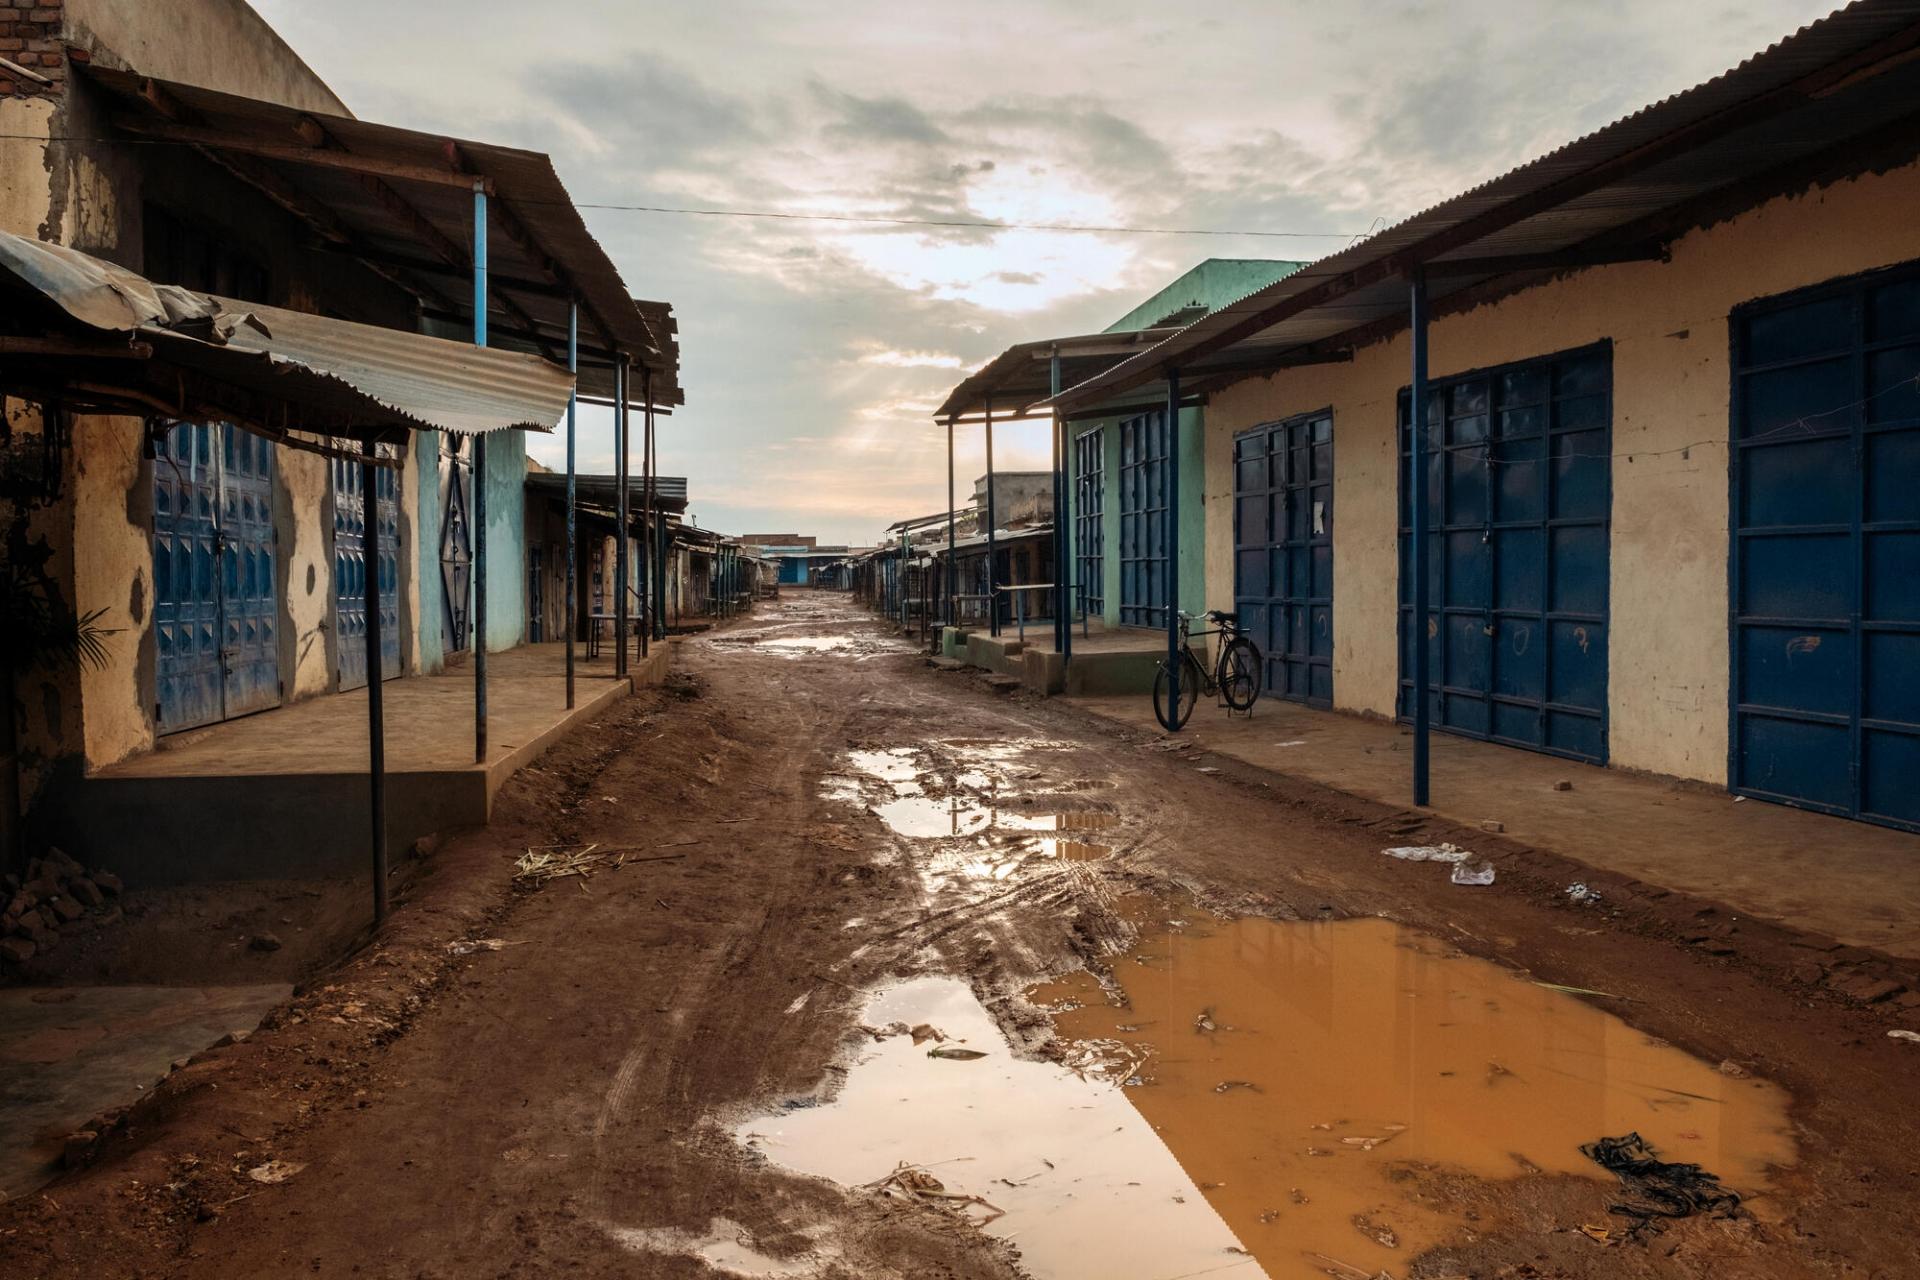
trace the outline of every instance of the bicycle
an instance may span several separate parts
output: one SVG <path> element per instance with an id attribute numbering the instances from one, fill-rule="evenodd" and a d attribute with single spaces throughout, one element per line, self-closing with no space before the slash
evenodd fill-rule
<path id="1" fill-rule="evenodd" d="M 1182 727 L 1190 717 L 1203 687 L 1209 696 L 1219 696 L 1231 712 L 1250 712 L 1261 691 L 1262 658 L 1255 644 L 1239 626 L 1237 613 L 1212 609 L 1203 618 L 1217 624 L 1217 629 L 1192 633 L 1193 614 L 1178 612 L 1180 662 L 1177 719 L 1169 719 L 1168 696 L 1169 670 L 1167 660 L 1160 660 L 1153 690 L 1154 713 L 1162 726 L 1170 731 Z M 1207 672 L 1192 648 L 1191 640 L 1212 635 L 1225 636 L 1213 672 Z"/>

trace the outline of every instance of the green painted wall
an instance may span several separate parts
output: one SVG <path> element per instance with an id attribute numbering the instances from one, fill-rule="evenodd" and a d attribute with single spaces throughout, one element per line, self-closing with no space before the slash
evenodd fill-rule
<path id="1" fill-rule="evenodd" d="M 1166 286 L 1103 331 L 1111 333 L 1131 332 L 1163 325 L 1184 312 L 1207 313 L 1239 300 L 1299 270 L 1304 262 L 1256 259 L 1207 259 Z"/>
<path id="2" fill-rule="evenodd" d="M 1205 532 L 1206 528 L 1203 411 L 1195 408 L 1181 411 L 1178 429 L 1180 477 L 1178 500 L 1180 608 L 1196 613 L 1205 609 Z M 1102 430 L 1104 483 L 1102 539 L 1105 548 L 1101 589 L 1103 601 L 1102 619 L 1109 628 L 1120 626 L 1121 588 L 1120 532 L 1121 524 L 1121 418 L 1076 423 L 1075 438 L 1096 427 Z M 1069 543 L 1077 557 L 1077 520 L 1069 528 Z"/>
<path id="3" fill-rule="evenodd" d="M 442 578 L 439 554 L 442 534 L 444 505 L 440 489 L 438 459 L 441 438 L 437 432 L 422 431 L 412 434 L 412 457 L 409 464 L 413 469 L 417 490 L 417 564 L 420 667 L 423 672 L 440 671 L 445 661 L 443 624 L 444 610 Z"/>

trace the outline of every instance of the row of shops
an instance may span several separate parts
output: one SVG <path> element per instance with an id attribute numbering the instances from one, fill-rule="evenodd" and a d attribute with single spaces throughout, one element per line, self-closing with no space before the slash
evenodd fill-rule
<path id="1" fill-rule="evenodd" d="M 1040 564 L 1022 569 L 1000 557 L 1017 539 L 986 521 L 977 575 L 956 572 L 967 550 L 953 523 L 876 555 L 869 595 L 903 622 L 1002 624 L 967 610 L 1043 581 L 1068 603 L 1044 609 L 1046 646 L 1069 656 L 1090 623 L 1169 653 L 1177 611 L 1233 610 L 1264 653 L 1266 696 L 1407 725 L 1413 734 L 1411 797 L 1426 803 L 1429 732 L 1451 734 L 1911 830 L 1920 828 L 1920 224 L 1893 214 L 1919 194 L 1920 21 L 1902 0 L 1863 0 L 1693 89 L 1671 97 L 1315 263 L 1208 261 L 1103 332 L 1019 342 L 960 383 L 935 415 L 949 436 L 1033 417 L 1054 422 L 1052 510 Z"/>

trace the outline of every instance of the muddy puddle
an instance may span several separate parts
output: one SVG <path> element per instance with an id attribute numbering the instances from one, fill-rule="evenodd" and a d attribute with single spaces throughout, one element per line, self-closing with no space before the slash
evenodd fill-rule
<path id="1" fill-rule="evenodd" d="M 1696 1162 L 1742 1193 L 1764 1188 L 1769 1167 L 1793 1161 L 1785 1092 L 1762 1080 L 1736 1078 L 1642 1033 L 1596 1006 L 1382 919 L 1285 924 L 1256 918 L 1220 922 L 1194 914 L 1188 923 L 1150 928 L 1112 970 L 1119 990 L 1106 990 L 1088 973 L 1034 990 L 1032 1000 L 1056 1006 L 1056 1031 L 1072 1046 L 1067 1056 L 1115 1083 L 1272 1277 L 1328 1275 L 1327 1258 L 1365 1274 L 1404 1274 L 1411 1257 L 1467 1227 L 1420 1188 L 1420 1172 L 1439 1168 L 1497 1181 L 1535 1170 L 1613 1181 L 1579 1151 L 1581 1144 L 1637 1131 L 1667 1160 Z"/>
<path id="2" fill-rule="evenodd" d="M 800 658 L 826 655 L 845 656 L 857 660 L 914 651 L 912 645 L 887 638 L 841 634 L 795 636 L 756 632 L 718 636 L 711 643 L 718 649 L 755 650 L 786 658 Z"/>
<path id="3" fill-rule="evenodd" d="M 929 977 L 886 989 L 872 997 L 859 1016 L 868 1027 L 932 1026 L 946 1037 L 939 1041 L 895 1033 L 863 1047 L 831 1102 L 752 1119 L 735 1129 L 737 1139 L 779 1164 L 877 1194 L 923 1195 L 1017 1245 L 1027 1269 L 1037 1277 L 1175 1277 L 1232 1267 L 1222 1274 L 1241 1280 L 1262 1274 L 1252 1260 L 1238 1253 L 1234 1235 L 1123 1091 L 1057 1064 L 1016 1059 L 966 982 Z M 948 1048 L 985 1054 L 978 1059 L 952 1060 L 928 1055 Z M 912 1177 L 884 1184 L 904 1164 Z"/>
<path id="4" fill-rule="evenodd" d="M 1472 1230 L 1487 1201 L 1452 1202 L 1446 1172 L 1498 1183 L 1536 1172 L 1577 1175 L 1611 1191 L 1615 1182 L 1579 1151 L 1581 1144 L 1637 1131 L 1667 1160 L 1697 1162 L 1743 1194 L 1765 1189 L 1770 1168 L 1794 1160 L 1782 1089 L 1721 1071 L 1637 1030 L 1596 1006 L 1381 919 L 1306 923 L 1225 921 L 1135 903 L 1133 914 L 1153 913 L 1134 948 L 1114 961 L 1112 986 L 1083 973 L 1033 989 L 1028 998 L 1053 1011 L 1058 1061 L 1017 1058 L 966 983 L 941 977 L 912 981 L 874 993 L 858 1017 L 867 1030 L 831 1097 L 738 1125 L 737 1138 L 777 1163 L 872 1193 L 928 1199 L 1013 1242 L 1039 1280 L 1097 1275 L 1107 1278 L 1405 1276 L 1422 1250 Z M 1597 1228 L 1624 1226 L 1596 1209 Z"/>
<path id="5" fill-rule="evenodd" d="M 1033 862 L 1093 862 L 1112 855 L 1114 844 L 1099 834 L 1117 827 L 1117 815 L 1098 809 L 1051 809 L 1056 791 L 1046 785 L 1033 757 L 1062 745 L 1041 740 L 997 742 L 957 739 L 925 747 L 852 750 L 846 757 L 849 773 L 828 778 L 823 790 L 831 798 L 868 809 L 894 834 L 930 845 L 915 863 L 930 889 L 961 881 L 1003 881 Z"/>

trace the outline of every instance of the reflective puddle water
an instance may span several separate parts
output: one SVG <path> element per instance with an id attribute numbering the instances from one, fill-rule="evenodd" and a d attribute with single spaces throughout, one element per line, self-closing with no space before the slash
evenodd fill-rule
<path id="1" fill-rule="evenodd" d="M 1638 1130 L 1665 1160 L 1697 1162 L 1739 1192 L 1763 1187 L 1769 1166 L 1793 1161 L 1784 1091 L 1764 1081 L 1732 1078 L 1581 1000 L 1454 951 L 1437 940 L 1382 920 L 1289 924 L 1248 919 L 1151 930 L 1113 968 L 1125 1002 L 1084 973 L 1033 991 L 1033 1000 L 1059 1005 L 1055 1030 L 1108 1079 L 1135 1081 L 1120 1094 L 1149 1122 L 1240 1240 L 1274 1277 L 1326 1275 L 1329 1258 L 1370 1276 L 1384 1269 L 1402 1275 L 1410 1259 L 1460 1226 L 1404 1189 L 1408 1165 L 1440 1166 L 1498 1180 L 1532 1169 L 1612 1180 L 1578 1150 L 1583 1143 Z"/>
<path id="2" fill-rule="evenodd" d="M 735 1136 L 780 1164 L 858 1188 L 880 1183 L 904 1164 L 937 1180 L 940 1201 L 1020 1248 L 1026 1268 L 1039 1277 L 1167 1278 L 1205 1273 L 1250 1280 L 1263 1274 L 1194 1183 L 1122 1091 L 1055 1064 L 1015 1059 L 986 1011 L 961 980 L 938 978 L 913 981 L 876 993 L 861 1015 L 867 1026 L 931 1026 L 947 1037 L 942 1041 L 896 1033 L 863 1049 L 831 1103 L 755 1119 L 739 1126 Z M 928 1056 L 933 1049 L 962 1049 L 987 1055 L 970 1061 Z"/>
<path id="3" fill-rule="evenodd" d="M 923 876 L 931 880 L 1003 880 L 1032 858 L 1090 862 L 1110 855 L 1112 847 L 1085 837 L 1116 826 L 1116 815 L 1098 810 L 1035 812 L 1026 807 L 1047 792 L 1030 787 L 1040 775 L 1027 756 L 1061 745 L 1041 740 L 984 741 L 957 739 L 937 744 L 937 750 L 908 747 L 849 751 L 847 761 L 859 778 L 829 778 L 824 792 L 831 797 L 869 809 L 894 833 L 916 840 L 966 843 L 932 849 L 920 864 Z M 929 785 L 942 785 L 932 759 L 951 774 L 946 794 L 927 794 Z"/>

